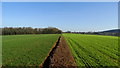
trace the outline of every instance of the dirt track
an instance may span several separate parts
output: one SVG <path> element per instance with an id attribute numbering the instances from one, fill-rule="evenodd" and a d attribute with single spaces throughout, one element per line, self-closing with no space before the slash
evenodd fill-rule
<path id="1" fill-rule="evenodd" d="M 57 42 L 55 46 L 52 50 L 49 55 L 46 59 L 42 65 L 42 68 L 77 68 L 74 66 L 76 66 L 73 56 L 72 56 L 68 46 L 65 40 L 64 41 L 64 37 L 60 37 Z"/>

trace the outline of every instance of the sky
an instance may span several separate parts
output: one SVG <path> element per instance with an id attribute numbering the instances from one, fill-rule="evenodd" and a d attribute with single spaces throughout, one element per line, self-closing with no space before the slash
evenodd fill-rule
<path id="1" fill-rule="evenodd" d="M 2 25 L 2 3 L 0 1 L 0 28 Z"/>
<path id="2" fill-rule="evenodd" d="M 120 0 L 0 0 L 3 2 L 118 2 Z"/>
<path id="3" fill-rule="evenodd" d="M 2 27 L 28 27 L 39 28 L 52 27 L 56 27 L 62 30 L 63 31 L 84 31 L 86 32 L 91 31 L 95 31 L 106 30 L 118 28 L 118 3 L 116 2 L 3 2 L 2 5 Z"/>

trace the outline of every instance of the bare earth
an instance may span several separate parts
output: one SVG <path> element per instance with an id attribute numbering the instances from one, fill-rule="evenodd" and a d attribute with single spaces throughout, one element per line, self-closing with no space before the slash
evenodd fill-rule
<path id="1" fill-rule="evenodd" d="M 54 54 L 50 57 L 49 68 L 77 68 L 74 66 L 76 66 L 73 56 L 72 56 L 68 46 L 64 38 L 62 36 L 61 38 L 58 45 L 57 46 L 57 47 L 53 53 Z"/>

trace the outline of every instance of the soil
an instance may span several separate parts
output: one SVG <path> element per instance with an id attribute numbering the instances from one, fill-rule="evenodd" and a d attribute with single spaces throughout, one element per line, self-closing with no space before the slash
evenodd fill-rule
<path id="1" fill-rule="evenodd" d="M 65 37 L 60 37 L 56 43 L 55 47 L 53 48 L 52 49 L 49 55 L 46 59 L 42 65 L 42 68 L 76 68 L 76 65 L 73 57 L 67 44 L 64 38 Z"/>

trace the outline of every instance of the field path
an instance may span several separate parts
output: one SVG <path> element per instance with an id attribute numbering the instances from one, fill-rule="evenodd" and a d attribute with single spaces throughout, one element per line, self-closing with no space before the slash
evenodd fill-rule
<path id="1" fill-rule="evenodd" d="M 72 55 L 66 42 L 64 38 L 65 37 L 60 37 L 56 43 L 55 47 L 53 48 L 52 48 L 51 52 L 50 52 L 48 57 L 46 59 L 42 65 L 42 68 L 72 68 L 70 67 L 75 68 L 77 67 L 75 67 L 76 65 L 74 59 Z"/>

